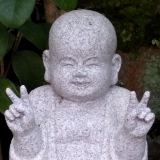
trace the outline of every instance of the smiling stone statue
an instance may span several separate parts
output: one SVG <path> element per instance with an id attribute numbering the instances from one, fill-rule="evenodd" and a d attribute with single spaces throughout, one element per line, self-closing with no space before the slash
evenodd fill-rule
<path id="1" fill-rule="evenodd" d="M 44 51 L 43 58 L 45 69 L 45 81 L 51 84 L 37 88 L 28 94 L 25 87 L 21 86 L 20 90 L 21 98 L 18 98 L 9 88 L 5 91 L 13 103 L 5 113 L 6 120 L 9 127 L 13 134 L 13 139 L 10 148 L 10 160 L 147 160 L 147 150 L 146 135 L 154 121 L 154 115 L 147 106 L 148 101 L 150 96 L 150 92 L 145 92 L 140 102 L 138 102 L 135 92 L 131 92 L 126 89 L 116 86 L 118 78 L 118 74 L 121 64 L 121 59 L 119 55 L 115 54 L 117 43 L 116 33 L 110 21 L 105 17 L 97 12 L 86 10 L 74 10 L 63 15 L 55 21 L 51 28 L 49 36 L 49 50 Z"/>

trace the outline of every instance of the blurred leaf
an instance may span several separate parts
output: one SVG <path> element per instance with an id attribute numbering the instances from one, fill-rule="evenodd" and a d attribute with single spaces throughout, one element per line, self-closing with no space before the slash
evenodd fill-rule
<path id="1" fill-rule="evenodd" d="M 12 63 L 13 67 L 14 70 L 19 79 L 21 85 L 25 85 L 27 87 L 28 91 L 30 91 L 37 87 L 38 87 L 44 84 L 44 68 L 43 63 L 41 57 L 37 54 L 31 51 L 23 50 L 25 51 L 20 51 L 15 54 L 14 54 Z"/>
<path id="2" fill-rule="evenodd" d="M 8 97 L 6 93 L 6 88 L 11 88 L 16 95 L 19 96 L 19 94 L 16 89 L 13 83 L 9 80 L 5 78 L 0 78 L 0 112 L 4 113 L 6 109 L 7 110 L 9 106 L 9 105 L 13 104 L 12 103 L 10 99 Z"/>
<path id="3" fill-rule="evenodd" d="M 34 8 L 35 2 L 35 0 L 0 0 L 0 21 L 6 26 L 10 28 L 18 28 L 20 26 L 28 19 L 32 12 Z"/>
<path id="4" fill-rule="evenodd" d="M 7 52 L 11 49 L 15 41 L 15 39 L 14 35 L 9 33 L 9 37 L 8 48 Z"/>
<path id="5" fill-rule="evenodd" d="M 5 30 L 0 30 L 0 61 L 2 59 L 9 50 L 9 48 L 10 50 L 13 44 L 15 39 L 13 35 L 9 33 Z"/>
<path id="6" fill-rule="evenodd" d="M 153 45 L 155 45 L 157 40 L 155 39 L 153 39 L 152 42 Z"/>
<path id="7" fill-rule="evenodd" d="M 20 93 L 20 86 L 18 84 L 14 83 L 14 85 L 17 91 Z"/>
<path id="8" fill-rule="evenodd" d="M 52 0 L 59 8 L 65 11 L 69 11 L 75 9 L 77 5 L 77 0 Z"/>
<path id="9" fill-rule="evenodd" d="M 5 29 L 5 27 L 0 21 L 0 29 Z"/>
<path id="10" fill-rule="evenodd" d="M 18 28 L 19 31 L 31 42 L 39 49 L 42 51 L 46 49 L 47 44 L 48 40 L 47 37 L 41 27 L 37 24 L 31 21 L 26 21 L 23 25 Z"/>
<path id="11" fill-rule="evenodd" d="M 159 49 L 160 47 L 160 43 L 157 39 L 153 39 L 152 42 L 153 45 L 157 44 L 156 45 Z"/>
<path id="12" fill-rule="evenodd" d="M 42 29 L 46 35 L 47 36 L 47 40 L 48 40 L 49 34 L 50 29 L 52 24 L 48 23 L 38 23 L 38 24 Z"/>

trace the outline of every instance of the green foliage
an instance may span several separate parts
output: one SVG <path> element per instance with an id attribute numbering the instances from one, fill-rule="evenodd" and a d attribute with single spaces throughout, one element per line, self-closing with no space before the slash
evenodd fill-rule
<path id="1" fill-rule="evenodd" d="M 47 42 L 48 40 L 42 28 L 37 24 L 31 21 L 26 21 L 23 25 L 18 28 L 19 31 L 31 42 L 40 50 L 43 51 L 47 46 Z"/>
<path id="2" fill-rule="evenodd" d="M 39 86 L 42 86 L 44 83 L 44 68 L 42 60 L 39 55 L 31 51 L 23 50 L 24 51 L 20 51 L 15 54 L 14 54 L 12 63 L 14 71 L 15 71 L 16 75 L 17 75 L 21 85 L 25 84 L 26 88 L 27 86 L 28 91 L 30 91 Z"/>
<path id="3" fill-rule="evenodd" d="M 0 45 L 1 43 L 0 52 L 0 60 L 3 59 L 3 58 L 8 51 L 9 50 L 10 50 L 14 42 L 15 38 L 12 34 L 9 34 L 6 30 L 2 29 L 0 29 Z"/>
<path id="4" fill-rule="evenodd" d="M 122 41 L 125 43 L 125 42 L 130 41 L 131 41 L 132 35 L 131 34 L 127 34 L 126 30 L 124 29 L 121 34 Z"/>
<path id="5" fill-rule="evenodd" d="M 51 24 L 47 23 L 38 23 L 38 24 L 41 28 L 47 37 L 47 41 L 49 36 L 49 31 L 51 27 Z"/>
<path id="6" fill-rule="evenodd" d="M 30 91 L 37 87 L 38 87 L 44 84 L 44 67 L 42 61 L 42 51 L 47 48 L 47 43 L 48 39 L 49 31 L 51 24 L 44 23 L 44 13 L 39 12 L 40 6 L 43 6 L 42 0 L 0 0 L 0 78 L 0 112 L 4 113 L 4 111 L 8 108 L 11 103 L 5 92 L 6 88 L 10 88 L 18 95 L 17 89 L 22 84 L 26 86 L 28 91 Z M 77 0 L 68 0 L 70 1 L 62 0 L 52 0 L 60 9 L 67 10 L 71 10 L 75 8 L 77 4 Z M 20 50 L 23 49 L 27 46 L 27 50 L 24 50 Z M 13 72 L 11 67 L 11 63 L 13 67 Z M 28 49 L 32 49 L 30 52 Z M 18 45 L 22 43 L 22 45 Z"/>
<path id="7" fill-rule="evenodd" d="M 152 56 L 150 60 L 146 63 L 144 77 L 143 75 L 143 79 L 138 80 L 141 82 L 141 86 L 143 87 L 144 91 L 145 91 L 149 90 L 151 93 L 151 97 L 148 105 L 150 106 L 153 111 L 156 115 L 156 117 L 160 119 L 160 97 L 159 99 L 160 91 L 160 57 L 158 56 Z"/>
<path id="8" fill-rule="evenodd" d="M 0 0 L 0 21 L 6 26 L 10 28 L 18 28 L 20 26 L 28 19 L 32 12 L 34 8 L 35 2 L 35 0 Z"/>
<path id="9" fill-rule="evenodd" d="M 77 0 L 51 0 L 60 8 L 61 8 L 66 11 L 72 10 L 76 8 L 77 4 Z"/>
<path id="10" fill-rule="evenodd" d="M 156 40 L 158 39 L 153 39 L 152 42 L 152 44 L 158 46 L 156 47 L 160 48 L 160 41 Z"/>
<path id="11" fill-rule="evenodd" d="M 4 111 L 8 108 L 11 103 L 11 101 L 8 97 L 6 93 L 6 88 L 8 88 L 12 89 L 17 96 L 19 96 L 19 94 L 16 89 L 13 83 L 9 80 L 5 78 L 0 78 L 0 103 L 1 101 L 0 106 L 0 112 L 4 113 Z"/>

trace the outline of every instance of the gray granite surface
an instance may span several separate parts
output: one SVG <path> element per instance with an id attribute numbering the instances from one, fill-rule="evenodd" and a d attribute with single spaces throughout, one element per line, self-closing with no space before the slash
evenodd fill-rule
<path id="1" fill-rule="evenodd" d="M 135 92 L 131 92 L 127 89 L 116 86 L 118 75 L 121 65 L 121 57 L 116 53 L 117 41 L 115 30 L 110 21 L 105 17 L 97 12 L 86 10 L 74 10 L 63 15 L 55 21 L 51 28 L 49 36 L 49 50 L 44 51 L 43 58 L 45 69 L 45 80 L 50 84 L 37 88 L 28 94 L 25 86 L 21 86 L 20 91 L 21 98 L 18 98 L 9 88 L 5 91 L 13 103 L 5 113 L 6 121 L 13 134 L 13 137 L 10 148 L 10 160 L 147 160 L 147 148 L 146 135 L 154 121 L 154 115 L 147 106 L 150 95 L 148 91 L 144 93 L 142 100 L 138 102 Z"/>

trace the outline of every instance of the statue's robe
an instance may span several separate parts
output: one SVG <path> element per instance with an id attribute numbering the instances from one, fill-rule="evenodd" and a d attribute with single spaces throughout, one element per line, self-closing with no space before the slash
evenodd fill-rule
<path id="1" fill-rule="evenodd" d="M 33 108 L 36 122 L 40 127 L 42 131 L 42 139 L 43 143 L 42 144 L 41 149 L 37 155 L 33 158 L 31 160 L 120 160 L 116 154 L 115 147 L 118 144 L 115 139 L 118 134 L 123 127 L 126 113 L 130 98 L 130 92 L 126 89 L 116 86 L 110 87 L 110 92 L 107 97 L 106 102 L 106 106 L 104 122 L 104 127 L 103 125 L 104 132 L 99 136 L 102 136 L 103 140 L 99 145 L 94 145 L 94 143 L 90 143 L 87 139 L 81 139 L 77 141 L 67 142 L 65 144 L 61 144 L 56 142 L 56 136 L 55 113 L 55 109 L 59 102 L 59 98 L 54 92 L 50 85 L 46 85 L 38 88 L 32 91 L 29 95 L 30 103 Z M 18 155 L 15 151 L 14 147 L 13 138 L 10 149 L 10 160 L 24 160 L 23 158 Z M 147 143 L 144 151 L 142 160 L 147 160 Z M 128 152 L 129 146 L 124 146 L 124 153 L 126 147 Z M 29 158 L 25 160 L 30 160 Z"/>

